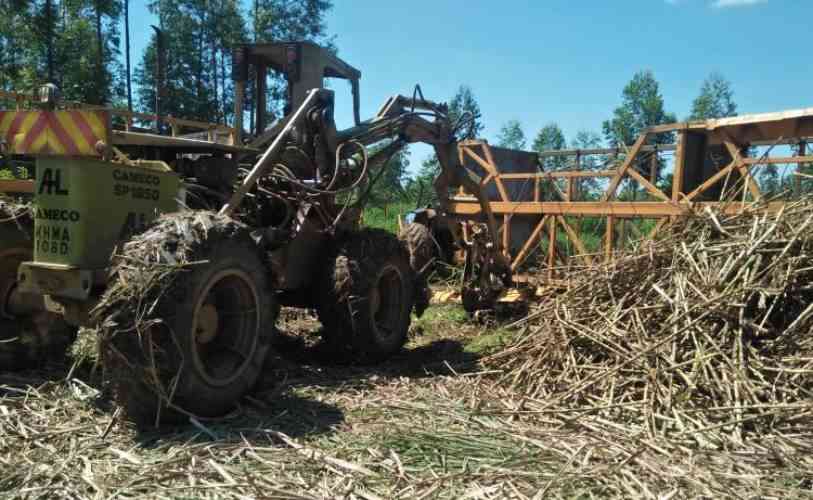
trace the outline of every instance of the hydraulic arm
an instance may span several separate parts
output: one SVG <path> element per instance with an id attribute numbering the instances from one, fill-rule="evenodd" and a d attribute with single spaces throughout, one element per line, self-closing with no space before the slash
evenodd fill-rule
<path id="1" fill-rule="evenodd" d="M 336 131 L 333 115 L 333 92 L 322 89 L 313 89 L 300 107 L 291 114 L 284 126 L 259 159 L 229 202 L 221 209 L 221 213 L 230 214 L 237 208 L 244 196 L 271 166 L 278 163 L 291 135 L 303 129 L 311 129 L 318 142 L 331 146 L 331 151 L 335 156 L 339 145 L 352 142 L 366 146 L 392 140 L 394 147 L 385 148 L 379 152 L 379 156 L 391 156 L 401 147 L 411 143 L 424 143 L 433 146 L 441 168 L 440 173 L 433 183 L 442 209 L 448 202 L 449 190 L 461 186 L 477 198 L 486 217 L 486 223 L 493 242 L 498 246 L 500 239 L 496 237 L 497 225 L 486 196 L 481 189 L 479 176 L 461 164 L 457 151 L 458 140 L 456 135 L 462 124 L 450 122 L 446 105 L 427 100 L 423 96 L 411 98 L 399 95 L 390 98 L 375 117 L 348 129 Z M 416 95 L 420 95 L 420 89 L 416 87 Z"/>
<path id="2" fill-rule="evenodd" d="M 482 178 L 462 164 L 458 151 L 457 133 L 465 124 L 466 116 L 454 123 L 449 117 L 447 106 L 427 100 L 421 94 L 418 86 L 412 98 L 399 95 L 390 98 L 375 117 L 338 132 L 333 117 L 333 92 L 323 89 L 312 89 L 300 106 L 283 122 L 274 127 L 279 130 L 220 213 L 231 215 L 237 210 L 242 200 L 266 175 L 283 167 L 282 172 L 294 170 L 291 165 L 285 165 L 285 154 L 293 149 L 298 152 L 297 161 L 307 156 L 306 164 L 313 165 L 312 179 L 307 179 L 312 195 L 323 194 L 328 198 L 322 198 L 325 206 L 331 205 L 335 194 L 344 189 L 355 187 L 367 182 L 367 190 L 356 203 L 357 208 L 363 207 L 372 184 L 383 173 L 380 169 L 372 175 L 372 182 L 367 179 L 371 174 L 370 164 L 387 169 L 387 160 L 405 145 L 412 143 L 424 143 L 433 146 L 441 169 L 433 184 L 442 213 L 448 212 L 450 190 L 461 186 L 476 197 L 485 216 L 486 231 L 469 241 L 463 241 L 467 248 L 467 263 L 464 275 L 463 299 L 473 309 L 490 302 L 510 283 L 510 268 L 505 257 L 489 201 L 481 186 Z M 360 173 L 349 173 L 359 165 L 348 156 L 361 148 L 364 152 L 364 164 Z M 387 144 L 368 157 L 367 147 L 382 143 Z M 346 212 L 343 208 L 334 219 L 334 225 L 340 222 Z M 331 169 L 330 157 L 335 160 Z"/>

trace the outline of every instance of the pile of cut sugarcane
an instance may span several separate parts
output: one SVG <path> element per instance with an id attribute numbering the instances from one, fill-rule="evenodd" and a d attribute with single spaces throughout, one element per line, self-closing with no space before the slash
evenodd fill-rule
<path id="1" fill-rule="evenodd" d="M 645 244 L 607 266 L 586 271 L 561 295 L 540 305 L 524 322 L 524 330 L 513 344 L 486 362 L 502 371 L 495 387 L 522 395 L 511 403 L 519 417 L 538 420 L 541 428 L 574 431 L 573 443 L 586 436 L 602 435 L 608 451 L 618 446 L 617 467 L 609 467 L 601 482 L 618 480 L 633 486 L 609 488 L 619 493 L 636 494 L 670 490 L 717 496 L 770 487 L 813 495 L 813 240 L 813 203 L 809 199 L 790 203 L 779 213 L 762 213 L 758 207 L 733 216 L 707 210 L 672 229 L 662 240 Z M 641 484 L 629 483 L 629 475 L 639 477 Z"/>

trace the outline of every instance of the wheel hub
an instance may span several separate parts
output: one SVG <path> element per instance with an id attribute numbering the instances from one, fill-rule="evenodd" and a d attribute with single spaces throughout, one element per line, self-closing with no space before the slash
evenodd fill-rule
<path id="1" fill-rule="evenodd" d="M 221 271 L 210 278 L 202 290 L 195 306 L 192 327 L 192 332 L 195 342 L 192 359 L 198 373 L 211 386 L 225 386 L 238 379 L 248 367 L 258 346 L 258 340 L 260 324 L 260 291 L 256 289 L 252 280 L 244 271 L 232 268 Z"/>
<path id="2" fill-rule="evenodd" d="M 196 330 L 196 338 L 199 343 L 203 344 L 207 344 L 214 340 L 217 334 L 219 327 L 219 315 L 215 306 L 211 304 L 204 304 L 201 308 L 197 321 Z"/>

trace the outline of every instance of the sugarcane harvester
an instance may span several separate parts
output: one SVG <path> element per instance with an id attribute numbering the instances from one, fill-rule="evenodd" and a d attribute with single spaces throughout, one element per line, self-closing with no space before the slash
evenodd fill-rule
<path id="1" fill-rule="evenodd" d="M 412 97 L 392 96 L 372 120 L 359 120 L 359 71 L 318 45 L 303 42 L 244 45 L 234 49 L 235 127 L 229 142 L 113 129 L 111 114 L 100 109 L 60 109 L 51 90 L 43 94 L 39 108 L 0 113 L 0 133 L 6 158 L 35 158 L 34 197 L 28 205 L 0 201 L 0 369 L 25 368 L 66 347 L 81 325 L 97 328 L 103 369 L 117 399 L 136 422 L 155 423 L 193 416 L 213 417 L 228 412 L 256 383 L 276 334 L 274 326 L 281 305 L 316 309 L 323 326 L 324 341 L 338 361 L 380 362 L 403 348 L 413 310 L 419 315 L 428 304 L 426 235 L 417 228 L 400 239 L 381 230 L 360 228 L 360 216 L 370 191 L 392 155 L 411 142 L 431 144 L 443 169 L 434 184 L 442 207 L 451 189 L 461 186 L 471 193 L 480 193 L 480 179 L 459 163 L 456 135 L 466 117 L 453 124 L 444 105 L 424 99 L 418 87 Z M 480 294 L 507 284 L 510 279 L 495 233 L 496 224 L 485 197 L 479 194 L 487 237 L 469 264 L 470 290 Z M 346 79 L 351 83 L 355 125 L 340 131 L 334 121 L 334 93 L 323 86 L 324 78 Z M 283 76 L 288 87 L 284 117 L 267 126 L 267 71 Z M 257 75 L 253 114 L 256 134 L 243 138 L 244 104 L 249 74 Z"/>

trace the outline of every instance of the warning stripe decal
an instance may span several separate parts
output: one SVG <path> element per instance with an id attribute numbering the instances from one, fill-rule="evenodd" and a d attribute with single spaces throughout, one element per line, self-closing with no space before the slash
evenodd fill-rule
<path id="1" fill-rule="evenodd" d="M 41 149 L 43 153 L 52 153 L 48 145 L 48 140 L 46 128 L 46 121 L 42 114 L 38 114 L 33 125 L 29 128 L 21 130 L 21 133 L 13 137 L 17 141 L 21 139 L 21 144 L 17 143 L 13 143 L 15 152 L 23 154 Z M 31 146 L 35 141 L 40 142 L 43 138 L 45 139 L 43 147 L 38 144 L 38 149 L 32 149 Z"/>
<path id="2" fill-rule="evenodd" d="M 90 111 L 72 110 L 70 111 L 12 111 L 0 112 L 0 138 L 11 152 L 18 154 L 43 155 L 100 156 L 95 147 L 98 142 L 107 140 L 108 117 L 105 111 L 94 110 Z"/>
<path id="3" fill-rule="evenodd" d="M 73 111 L 70 115 L 73 119 L 72 123 L 75 125 L 74 130 L 84 138 L 85 142 L 89 148 L 95 148 L 95 144 L 99 141 L 98 137 L 104 137 L 104 126 L 102 125 L 103 121 L 96 120 L 94 115 L 89 115 L 87 120 L 83 120 L 78 111 Z"/>
<path id="4" fill-rule="evenodd" d="M 80 155 L 79 144 L 74 142 L 73 138 L 66 133 L 56 115 L 50 114 L 44 114 L 43 116 L 47 121 L 50 128 L 54 133 L 59 143 L 65 147 L 65 152 L 71 155 Z"/>

